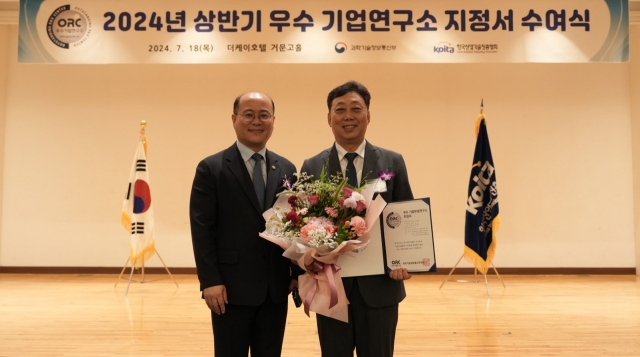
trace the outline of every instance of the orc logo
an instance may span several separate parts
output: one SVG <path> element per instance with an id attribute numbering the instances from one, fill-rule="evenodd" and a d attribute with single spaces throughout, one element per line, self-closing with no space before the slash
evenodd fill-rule
<path id="1" fill-rule="evenodd" d="M 392 212 L 387 215 L 386 219 L 386 223 L 389 228 L 394 229 L 398 227 L 401 223 L 401 218 L 400 214 L 393 212 Z"/>
<path id="2" fill-rule="evenodd" d="M 77 7 L 72 9 L 70 5 L 63 5 L 54 10 L 47 22 L 46 28 L 49 39 L 57 46 L 68 50 L 71 44 L 78 45 L 83 43 L 86 38 L 90 33 L 91 23 L 87 13 L 83 10 Z"/>

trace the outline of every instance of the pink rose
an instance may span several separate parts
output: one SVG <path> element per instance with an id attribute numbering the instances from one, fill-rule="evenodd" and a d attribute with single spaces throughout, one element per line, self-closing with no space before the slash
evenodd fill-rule
<path id="1" fill-rule="evenodd" d="M 364 202 L 360 201 L 358 201 L 357 204 L 356 208 L 355 208 L 358 213 L 360 213 L 366 209 L 366 204 Z"/>
<path id="2" fill-rule="evenodd" d="M 331 207 L 327 207 L 326 206 L 325 211 L 329 216 L 333 218 L 337 218 L 338 214 L 337 210 Z"/>
<path id="3" fill-rule="evenodd" d="M 345 198 L 347 198 L 351 197 L 353 190 L 351 188 L 345 187 L 343 189 L 343 194 Z"/>
<path id="4" fill-rule="evenodd" d="M 339 203 L 340 207 L 344 208 L 344 203 L 345 199 L 344 198 L 340 198 L 342 199 L 339 199 Z"/>
<path id="5" fill-rule="evenodd" d="M 363 218 L 358 216 L 356 216 L 351 219 L 351 226 L 354 228 L 354 232 L 359 236 L 365 233 L 366 233 L 367 229 L 366 224 Z"/>
<path id="6" fill-rule="evenodd" d="M 309 200 L 310 205 L 315 205 L 319 203 L 319 199 L 317 195 L 313 195 L 308 197 L 308 202 Z"/>
<path id="7" fill-rule="evenodd" d="M 300 218 L 296 212 L 295 211 L 291 211 L 286 215 L 286 219 L 292 223 L 292 224 L 297 225 L 300 223 Z"/>

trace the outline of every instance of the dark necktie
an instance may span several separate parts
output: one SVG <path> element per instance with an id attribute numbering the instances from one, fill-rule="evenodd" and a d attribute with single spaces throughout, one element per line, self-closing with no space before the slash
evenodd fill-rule
<path id="1" fill-rule="evenodd" d="M 347 183 L 353 187 L 357 187 L 359 186 L 357 180 L 357 174 L 356 169 L 354 163 L 354 159 L 359 155 L 356 153 L 349 153 L 345 154 L 345 158 L 346 157 L 348 161 L 347 165 L 346 170 Z"/>
<path id="2" fill-rule="evenodd" d="M 259 204 L 261 209 L 264 210 L 265 188 L 261 162 L 263 158 L 259 153 L 253 153 L 252 158 L 255 162 L 253 170 L 253 184 L 255 189 Z"/>

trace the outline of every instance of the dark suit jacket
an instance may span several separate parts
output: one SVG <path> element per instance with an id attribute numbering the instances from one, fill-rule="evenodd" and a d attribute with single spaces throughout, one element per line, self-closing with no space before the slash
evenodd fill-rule
<path id="1" fill-rule="evenodd" d="M 201 161 L 198 165 L 193 183 L 190 202 L 190 217 L 192 240 L 198 276 L 201 290 L 216 285 L 225 285 L 229 304 L 252 306 L 257 306 L 264 302 L 268 291 L 272 300 L 276 303 L 286 301 L 290 279 L 290 261 L 282 256 L 283 250 L 278 246 L 259 237 L 258 233 L 264 231 L 265 223 L 249 173 L 235 142 L 231 147 Z M 282 190 L 283 176 L 292 177 L 296 170 L 295 166 L 288 160 L 272 152 L 266 150 L 267 180 L 265 203 L 265 210 L 274 204 L 276 194 Z"/>
<path id="2" fill-rule="evenodd" d="M 367 142 L 365 148 L 363 171 L 362 176 L 370 179 L 377 178 L 379 171 L 389 170 L 395 173 L 394 177 L 386 182 L 388 191 L 379 194 L 388 202 L 413 199 L 413 195 L 410 187 L 405 162 L 400 154 L 375 146 Z M 348 296 L 354 279 L 356 279 L 364 301 L 371 307 L 384 307 L 399 303 L 406 295 L 403 282 L 393 280 L 387 275 L 377 275 L 352 278 L 344 278 L 343 282 Z M 315 179 L 319 178 L 322 167 L 328 163 L 328 174 L 343 174 L 335 145 L 317 155 L 304 161 L 301 171 L 312 175 Z"/>

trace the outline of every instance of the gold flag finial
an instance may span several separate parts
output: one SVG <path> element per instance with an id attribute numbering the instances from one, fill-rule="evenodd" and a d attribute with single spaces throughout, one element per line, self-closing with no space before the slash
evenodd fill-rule
<path id="1" fill-rule="evenodd" d="M 141 120 L 140 125 L 141 127 L 139 132 L 141 136 L 141 138 L 143 145 L 145 153 L 145 157 L 146 156 L 148 155 L 147 150 L 146 127 L 147 124 L 145 120 Z"/>
<path id="2" fill-rule="evenodd" d="M 476 121 L 475 126 L 475 131 L 476 137 L 478 136 L 480 128 L 480 123 L 481 125 L 482 120 L 486 120 L 483 112 L 484 110 L 484 102 L 482 98 L 481 100 L 480 113 Z"/>

